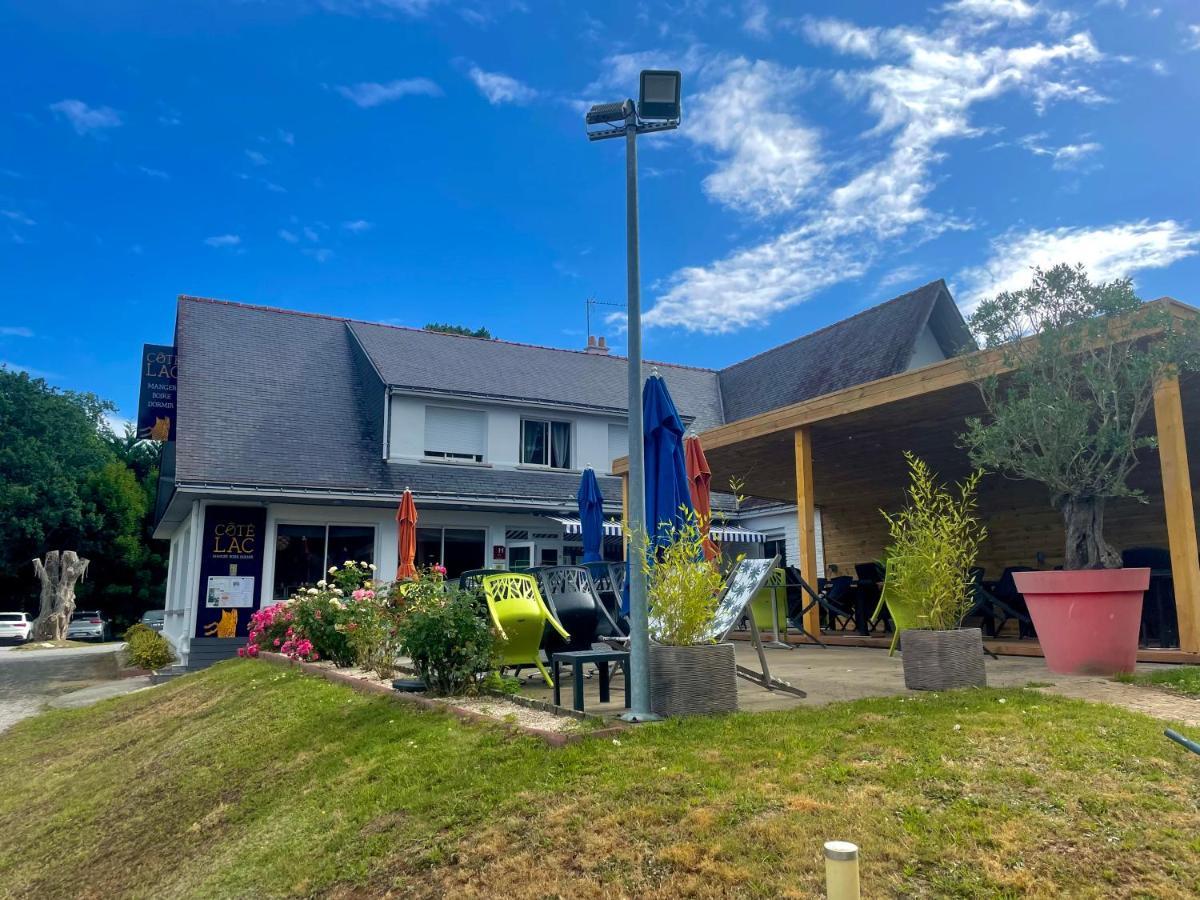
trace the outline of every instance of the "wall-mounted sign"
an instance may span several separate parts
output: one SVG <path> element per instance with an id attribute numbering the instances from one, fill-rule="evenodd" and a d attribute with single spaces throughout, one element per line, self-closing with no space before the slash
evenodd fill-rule
<path id="1" fill-rule="evenodd" d="M 506 560 L 506 545 L 493 545 L 493 560 Z"/>
<path id="2" fill-rule="evenodd" d="M 140 379 L 140 389 L 137 422 L 137 434 L 139 438 L 163 441 L 175 440 L 176 418 L 177 358 L 174 346 L 146 344 L 143 349 Z"/>
<path id="3" fill-rule="evenodd" d="M 266 523 L 266 511 L 263 507 L 209 506 L 205 510 L 195 637 L 200 638 L 210 637 L 230 638 L 247 636 L 250 616 L 258 607 L 262 580 Z"/>

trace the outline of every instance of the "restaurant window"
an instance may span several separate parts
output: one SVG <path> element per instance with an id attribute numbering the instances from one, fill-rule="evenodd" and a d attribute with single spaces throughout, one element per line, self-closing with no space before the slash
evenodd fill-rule
<path id="1" fill-rule="evenodd" d="M 521 464 L 565 469 L 570 468 L 571 454 L 571 422 L 533 419 L 522 419 L 521 450 Z"/>
<path id="2" fill-rule="evenodd" d="M 425 431 L 424 456 L 431 458 L 479 462 L 483 462 L 486 448 L 487 417 L 484 411 L 432 406 L 427 406 L 425 412 Z"/>
<path id="3" fill-rule="evenodd" d="M 368 564 L 374 563 L 375 530 L 373 526 L 318 524 L 281 524 L 277 524 L 273 596 L 275 600 L 286 600 L 301 586 L 312 586 L 324 578 L 330 565 L 341 567 L 348 560 Z"/>
<path id="4" fill-rule="evenodd" d="M 447 570 L 447 578 L 452 579 L 466 571 L 485 568 L 486 530 L 480 529 L 436 528 L 418 527 L 417 534 L 415 563 L 419 567 L 426 567 L 441 563 Z"/>

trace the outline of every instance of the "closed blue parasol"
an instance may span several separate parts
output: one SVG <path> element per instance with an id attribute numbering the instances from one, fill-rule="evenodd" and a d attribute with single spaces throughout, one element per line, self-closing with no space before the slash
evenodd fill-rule
<path id="1" fill-rule="evenodd" d="M 589 466 L 584 470 L 578 490 L 577 497 L 584 554 L 583 563 L 602 562 L 601 548 L 603 537 L 603 498 L 593 469 Z"/>
<path id="2" fill-rule="evenodd" d="M 655 372 L 647 379 L 643 391 L 643 409 L 645 464 L 646 524 L 652 549 L 668 544 L 671 530 L 684 526 L 686 513 L 693 511 L 684 445 L 684 428 L 663 379 Z"/>

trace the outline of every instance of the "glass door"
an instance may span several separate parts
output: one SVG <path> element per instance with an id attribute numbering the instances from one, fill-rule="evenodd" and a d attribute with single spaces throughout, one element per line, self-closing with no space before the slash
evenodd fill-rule
<path id="1" fill-rule="evenodd" d="M 507 568 L 511 571 L 519 571 L 531 568 L 534 564 L 535 542 L 530 542 L 507 543 Z"/>

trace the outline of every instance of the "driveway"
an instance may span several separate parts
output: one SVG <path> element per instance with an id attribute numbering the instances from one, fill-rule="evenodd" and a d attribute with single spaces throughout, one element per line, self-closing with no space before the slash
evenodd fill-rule
<path id="1" fill-rule="evenodd" d="M 35 714 L 62 695 L 118 680 L 119 662 L 117 653 L 123 645 L 118 642 L 85 647 L 48 650 L 16 650 L 10 645 L 0 647 L 0 733 L 21 719 Z M 142 685 L 139 679 L 128 679 L 130 690 Z"/>

